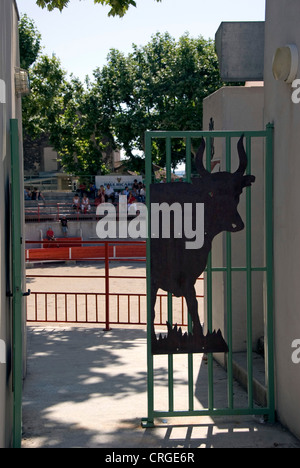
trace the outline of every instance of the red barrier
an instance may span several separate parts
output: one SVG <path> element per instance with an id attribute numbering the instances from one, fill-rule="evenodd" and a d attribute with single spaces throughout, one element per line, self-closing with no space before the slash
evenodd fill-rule
<path id="1" fill-rule="evenodd" d="M 26 241 L 26 243 L 31 244 L 37 243 L 42 244 L 44 248 L 40 249 L 26 249 L 26 262 L 41 262 L 77 260 L 79 261 L 90 260 L 105 260 L 105 253 L 106 245 L 109 245 L 108 255 L 110 260 L 115 260 L 119 259 L 128 260 L 146 260 L 146 246 L 145 242 L 118 241 L 114 242 L 99 242 L 100 246 L 90 246 L 91 242 L 94 244 L 98 242 L 81 241 L 80 238 L 67 238 L 54 241 L 45 240 L 41 242 Z"/>
<path id="2" fill-rule="evenodd" d="M 146 253 L 146 245 L 145 241 L 134 241 L 99 242 L 100 246 L 88 246 L 93 241 L 80 241 L 85 247 L 70 247 L 43 249 L 30 249 L 28 257 L 36 261 L 69 260 L 71 255 L 71 259 L 88 260 L 98 260 L 105 261 L 105 270 L 104 275 L 95 276 L 59 275 L 33 275 L 27 274 L 27 278 L 65 278 L 70 279 L 76 278 L 80 279 L 98 278 L 104 280 L 102 292 L 76 292 L 32 291 L 31 297 L 27 299 L 28 308 L 27 315 L 27 322 L 84 323 L 103 324 L 106 330 L 110 329 L 111 325 L 123 324 L 130 325 L 146 325 L 147 321 L 146 312 L 147 308 L 146 303 L 146 282 L 146 276 L 133 276 L 130 272 L 130 280 L 141 280 L 142 284 L 138 288 L 139 292 L 122 293 L 120 288 L 117 293 L 111 291 L 111 280 L 122 279 L 128 283 L 128 277 L 110 275 L 110 261 L 120 259 L 133 261 L 129 255 L 133 255 L 136 262 L 140 254 L 140 261 L 145 261 Z M 156 325 L 165 326 L 167 319 L 167 294 L 157 294 L 157 308 Z M 187 327 L 187 312 L 184 298 L 172 298 L 177 309 L 177 315 L 176 319 L 178 326 Z M 203 300 L 204 295 L 197 295 L 198 299 Z M 28 243 L 41 243 L 28 241 Z"/>

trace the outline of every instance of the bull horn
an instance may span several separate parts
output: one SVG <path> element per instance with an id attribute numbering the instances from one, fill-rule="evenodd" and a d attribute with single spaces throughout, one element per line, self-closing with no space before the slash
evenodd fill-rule
<path id="1" fill-rule="evenodd" d="M 239 141 L 237 146 L 239 157 L 239 167 L 236 172 L 236 174 L 241 174 L 242 176 L 245 172 L 247 167 L 248 161 L 247 155 L 243 143 L 244 135 L 242 135 Z"/>
<path id="2" fill-rule="evenodd" d="M 204 138 L 202 138 L 201 143 L 196 155 L 195 162 L 196 167 L 197 171 L 200 176 L 204 176 L 210 173 L 205 169 L 203 162 L 203 159 L 205 148 L 206 147 Z"/>

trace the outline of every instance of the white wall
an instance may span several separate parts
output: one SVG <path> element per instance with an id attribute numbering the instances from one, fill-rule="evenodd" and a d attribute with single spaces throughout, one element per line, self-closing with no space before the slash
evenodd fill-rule
<path id="1" fill-rule="evenodd" d="M 299 285 L 300 271 L 300 192 L 299 188 L 300 172 L 300 104 L 293 104 L 291 99 L 292 91 L 291 85 L 275 80 L 272 73 L 272 59 L 277 48 L 290 43 L 296 44 L 300 52 L 300 0 L 267 0 L 266 6 L 265 77 L 265 122 L 274 122 L 275 129 L 274 138 L 274 250 L 275 274 L 274 282 L 275 288 L 275 352 L 276 374 L 276 407 L 280 420 L 290 428 L 300 438 L 300 364 L 293 364 L 291 357 L 293 350 L 291 346 L 293 341 L 300 338 L 300 289 Z M 298 69 L 297 78 L 300 78 L 300 70 Z"/>
<path id="2" fill-rule="evenodd" d="M 204 100 L 203 119 L 203 129 L 208 131 L 210 119 L 214 119 L 214 130 L 231 130 L 248 131 L 263 130 L 263 116 L 264 90 L 262 86 L 253 84 L 252 86 L 242 87 L 223 87 Z M 252 266 L 260 267 L 264 265 L 264 191 L 264 143 L 263 139 L 252 139 L 252 168 L 251 173 L 257 178 L 251 189 L 252 205 Z M 246 273 L 233 273 L 232 279 L 233 351 L 240 352 L 247 350 L 247 306 Z M 226 311 L 226 273 L 213 273 L 213 328 L 220 328 L 227 336 Z M 256 350 L 258 338 L 264 335 L 263 310 L 263 273 L 255 272 L 252 277 L 253 297 L 253 334 L 252 349 Z M 246 241 L 245 230 L 232 234 L 232 266 L 237 267 L 246 267 Z M 213 267 L 226 267 L 226 233 L 221 233 L 214 239 L 212 251 Z M 221 170 L 226 171 L 226 155 L 225 140 L 215 138 L 215 159 L 221 158 Z M 244 190 L 240 200 L 238 210 L 244 222 L 246 222 L 245 204 L 246 198 Z M 236 170 L 238 163 L 237 158 L 236 140 L 232 145 L 232 171 Z"/>

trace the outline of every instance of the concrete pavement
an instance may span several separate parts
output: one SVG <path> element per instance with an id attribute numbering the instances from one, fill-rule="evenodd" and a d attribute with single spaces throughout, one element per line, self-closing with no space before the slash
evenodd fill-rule
<path id="1" fill-rule="evenodd" d="M 157 420 L 154 429 L 141 428 L 141 418 L 147 416 L 146 332 L 142 329 L 114 329 L 108 332 L 94 327 L 30 326 L 28 330 L 27 377 L 24 384 L 23 399 L 23 448 L 218 448 L 222 447 L 229 448 L 300 448 L 300 442 L 278 423 L 272 425 L 264 422 L 261 418 L 249 416 L 212 418 L 208 417 L 173 418 Z M 175 378 L 175 404 L 180 409 L 186 409 L 187 395 L 186 379 L 187 373 L 187 356 L 176 356 L 174 360 Z M 164 410 L 167 400 L 167 385 L 166 356 L 155 357 L 155 410 Z M 195 409 L 205 407 L 207 395 L 207 367 L 202 355 L 195 355 L 194 363 L 195 385 Z M 226 372 L 217 364 L 214 370 L 216 404 L 221 404 L 226 392 Z M 239 385 L 235 383 L 234 392 L 235 404 L 243 406 L 248 396 Z"/>

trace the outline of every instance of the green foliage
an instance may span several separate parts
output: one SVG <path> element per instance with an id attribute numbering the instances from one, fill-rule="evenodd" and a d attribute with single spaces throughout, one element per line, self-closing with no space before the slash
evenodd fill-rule
<path id="1" fill-rule="evenodd" d="M 177 41 L 167 33 L 157 33 L 146 46 L 133 45 L 132 51 L 128 56 L 113 48 L 108 56 L 106 65 L 94 71 L 94 79 L 83 84 L 72 76 L 68 79 L 57 56 L 40 56 L 31 67 L 31 94 L 23 100 L 24 129 L 26 134 L 34 139 L 46 134 L 55 149 L 66 172 L 83 175 L 105 173 L 111 168 L 111 154 L 117 148 L 124 148 L 127 159 L 128 169 L 143 172 L 144 164 L 144 135 L 146 130 L 167 130 L 178 131 L 202 129 L 203 99 L 224 85 L 220 79 L 217 58 L 213 42 L 202 37 L 192 38 L 186 33 Z M 40 45 L 40 35 L 26 16 L 20 23 L 24 34 L 20 35 L 23 49 L 34 52 L 27 55 L 27 66 L 37 56 Z M 177 140 L 172 143 L 172 164 L 174 169 L 185 157 L 185 141 Z M 164 168 L 166 152 L 159 139 L 153 146 L 153 160 L 158 165 Z M 55 0 L 38 0 L 39 5 L 56 8 L 65 6 L 67 2 Z M 114 2 L 102 1 L 100 3 L 125 5 L 127 0 Z"/>
<path id="2" fill-rule="evenodd" d="M 134 160 L 141 167 L 140 157 L 133 156 L 135 151 L 144 151 L 144 134 L 146 130 L 202 130 L 203 99 L 222 86 L 219 74 L 218 63 L 214 48 L 214 42 L 201 37 L 194 39 L 187 34 L 181 37 L 178 42 L 167 33 L 163 34 L 157 33 L 147 45 L 140 47 L 133 45 L 133 52 L 127 56 L 116 50 L 111 50 L 106 67 L 94 71 L 95 81 L 92 91 L 97 95 L 114 131 L 117 144 L 124 148 L 132 169 Z M 183 159 L 185 151 L 183 142 L 175 142 L 172 148 L 172 159 L 174 168 Z M 165 152 L 158 141 L 154 151 L 155 163 L 164 166 L 165 162 Z"/>
<path id="3" fill-rule="evenodd" d="M 30 72 L 31 92 L 27 97 L 23 98 L 23 124 L 24 130 L 31 138 L 36 139 L 45 133 L 49 133 L 51 124 L 55 119 L 56 114 L 60 112 L 62 100 L 66 84 L 65 79 L 66 73 L 61 67 L 59 59 L 54 55 L 51 57 L 45 56 L 41 56 L 37 62 L 32 67 Z"/>
<path id="4" fill-rule="evenodd" d="M 79 80 L 73 77 L 67 81 L 65 72 L 62 68 L 59 60 L 53 54 L 52 58 L 43 55 L 33 66 L 31 72 L 31 94 L 23 99 L 23 125 L 25 133 L 33 139 L 37 139 L 45 134 L 49 135 L 49 140 L 54 149 L 58 152 L 60 161 L 66 172 L 77 175 L 106 173 L 107 169 L 103 161 L 102 152 L 106 150 L 106 146 L 103 142 L 104 136 L 100 129 L 96 134 L 95 117 L 88 92 Z"/>
<path id="5" fill-rule="evenodd" d="M 41 36 L 34 23 L 26 14 L 21 17 L 19 24 L 20 51 L 20 64 L 21 68 L 28 69 L 36 61 L 38 56 L 41 49 Z"/>
<path id="6" fill-rule="evenodd" d="M 107 142 L 101 127 L 97 121 L 97 116 L 99 121 L 98 109 L 92 99 L 89 93 L 78 79 L 72 77 L 71 81 L 67 84 L 63 99 L 63 104 L 59 113 L 57 113 L 55 119 L 51 125 L 51 141 L 55 149 L 59 152 L 61 163 L 69 173 L 84 175 L 97 174 L 104 174 L 109 172 L 108 168 L 103 160 L 103 155 L 107 149 Z"/>
<path id="7" fill-rule="evenodd" d="M 136 7 L 136 2 L 133 0 L 94 0 L 94 3 L 97 4 L 99 3 L 105 6 L 110 6 L 111 8 L 108 14 L 110 16 L 116 16 L 123 17 L 131 6 Z M 68 6 L 70 0 L 36 0 L 37 5 L 43 8 L 47 8 L 50 11 L 57 9 L 61 11 Z M 162 0 L 157 0 L 155 1 L 159 2 Z"/>
<path id="8" fill-rule="evenodd" d="M 34 24 L 27 16 L 23 15 L 19 23 L 21 62 L 22 68 L 30 68 L 31 93 L 23 99 L 23 128 L 25 137 L 35 140 L 48 136 L 50 142 L 59 155 L 61 163 L 66 172 L 77 174 L 90 174 L 107 173 L 108 169 L 103 161 L 103 152 L 108 152 L 107 159 L 109 159 L 110 153 L 115 147 L 112 138 L 103 133 L 99 116 L 99 109 L 97 103 L 78 79 L 72 77 L 68 81 L 66 72 L 62 68 L 60 61 L 55 55 L 51 57 L 39 54 L 41 47 L 41 36 Z"/>

